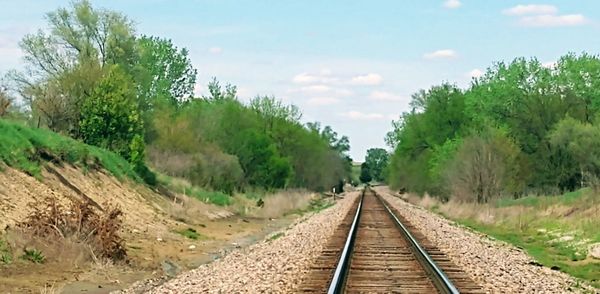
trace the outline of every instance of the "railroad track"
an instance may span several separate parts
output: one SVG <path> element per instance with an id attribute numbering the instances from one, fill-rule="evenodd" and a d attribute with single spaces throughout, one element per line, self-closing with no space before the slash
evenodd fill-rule
<path id="1" fill-rule="evenodd" d="M 312 267 L 299 290 L 304 293 L 485 293 L 481 288 L 434 246 L 395 210 L 373 191 L 367 187 L 336 231 Z"/>

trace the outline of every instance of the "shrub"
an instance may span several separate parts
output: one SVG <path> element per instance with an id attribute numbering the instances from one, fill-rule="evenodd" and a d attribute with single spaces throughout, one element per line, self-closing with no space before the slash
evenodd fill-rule
<path id="1" fill-rule="evenodd" d="M 32 249 L 24 249 L 24 253 L 21 257 L 22 259 L 30 261 L 34 263 L 42 264 L 45 260 L 45 257 L 41 251 L 34 248 Z"/>

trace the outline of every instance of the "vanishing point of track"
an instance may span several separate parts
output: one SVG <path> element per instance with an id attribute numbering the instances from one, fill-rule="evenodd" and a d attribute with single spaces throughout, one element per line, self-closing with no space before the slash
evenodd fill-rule
<path id="1" fill-rule="evenodd" d="M 323 250 L 321 255 L 312 267 L 299 292 L 318 293 L 485 293 L 482 289 L 402 217 L 397 210 L 392 208 L 370 188 L 366 187 Z"/>

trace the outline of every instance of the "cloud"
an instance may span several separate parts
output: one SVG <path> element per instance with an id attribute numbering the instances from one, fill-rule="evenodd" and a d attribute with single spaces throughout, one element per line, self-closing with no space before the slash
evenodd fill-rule
<path id="1" fill-rule="evenodd" d="M 574 26 L 583 25 L 589 21 L 581 14 L 570 14 L 568 15 L 543 15 L 527 16 L 523 17 L 519 20 L 519 24 L 530 27 L 553 27 L 570 26 Z"/>
<path id="2" fill-rule="evenodd" d="M 214 54 L 221 54 L 223 50 L 222 49 L 221 47 L 212 47 L 208 49 L 209 53 Z"/>
<path id="3" fill-rule="evenodd" d="M 315 98 L 310 98 L 307 102 L 308 105 L 315 106 L 324 106 L 336 104 L 340 102 L 340 100 L 336 98 L 332 97 L 313 97 Z"/>
<path id="4" fill-rule="evenodd" d="M 369 95 L 369 99 L 377 101 L 408 101 L 405 97 L 393 94 L 388 92 L 382 91 L 374 91 Z"/>
<path id="5" fill-rule="evenodd" d="M 507 15 L 525 15 L 542 14 L 546 15 L 550 14 L 554 14 L 558 12 L 558 8 L 552 5 L 534 4 L 528 5 L 517 5 L 508 9 L 503 10 L 503 13 Z"/>
<path id="6" fill-rule="evenodd" d="M 432 52 L 424 54 L 423 57 L 426 59 L 430 59 L 455 58 L 457 55 L 455 51 L 450 49 L 441 49 L 443 50 L 439 50 Z"/>
<path id="7" fill-rule="evenodd" d="M 573 26 L 582 25 L 588 23 L 588 19 L 583 14 L 564 14 L 562 15 L 558 14 L 558 8 L 552 5 L 533 4 L 529 5 L 519 5 L 503 10 L 504 14 L 512 16 L 519 16 L 518 22 L 521 26 L 530 27 L 550 27 Z"/>
<path id="8" fill-rule="evenodd" d="M 311 84 L 315 83 L 328 84 L 335 82 L 338 80 L 336 77 L 332 77 L 330 72 L 324 71 L 323 70 L 320 74 L 316 74 L 302 73 L 298 74 L 292 78 L 292 82 L 298 84 Z"/>
<path id="9" fill-rule="evenodd" d="M 370 74 L 356 76 L 351 78 L 350 83 L 350 84 L 357 85 L 380 85 L 383 80 L 382 76 L 378 74 L 374 73 L 368 73 Z"/>
<path id="10" fill-rule="evenodd" d="M 313 85 L 307 86 L 300 88 L 301 93 L 302 92 L 309 93 L 321 93 L 330 91 L 332 89 L 329 87 L 330 86 L 318 84 L 320 85 Z"/>
<path id="11" fill-rule="evenodd" d="M 385 119 L 385 115 L 378 113 L 364 113 L 357 111 L 348 111 L 350 112 L 346 112 L 339 114 L 342 116 L 350 119 L 357 120 L 372 120 Z"/>
<path id="12" fill-rule="evenodd" d="M 472 70 L 467 73 L 467 76 L 473 78 L 478 78 L 480 77 L 485 73 L 481 70 L 476 68 Z"/>
<path id="13" fill-rule="evenodd" d="M 459 7 L 463 4 L 458 0 L 447 0 L 443 2 L 443 7 L 450 9 L 454 9 Z"/>

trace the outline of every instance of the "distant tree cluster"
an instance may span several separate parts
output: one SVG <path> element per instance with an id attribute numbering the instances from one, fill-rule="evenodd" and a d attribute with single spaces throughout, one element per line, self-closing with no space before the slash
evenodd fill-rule
<path id="1" fill-rule="evenodd" d="M 389 158 L 389 154 L 385 149 L 381 148 L 372 148 L 367 150 L 367 154 L 365 158 L 365 162 L 361 164 L 361 170 L 359 180 L 364 183 L 367 183 L 371 181 L 383 182 L 386 178 L 386 175 Z"/>
<path id="2" fill-rule="evenodd" d="M 252 186 L 265 188 L 304 187 L 323 191 L 339 184 L 349 175 L 350 161 L 346 153 L 350 149 L 347 137 L 339 137 L 329 126 L 322 129 L 317 122 L 304 127 L 300 122 L 301 113 L 297 107 L 285 105 L 273 97 L 257 97 L 248 106 L 238 101 L 236 87 L 228 84 L 223 90 L 215 78 L 208 86 L 209 96 L 194 98 L 196 72 L 185 48 L 179 49 L 168 39 L 136 34 L 134 23 L 123 14 L 113 11 L 95 8 L 86 0 L 82 0 L 47 14 L 48 29 L 25 36 L 20 44 L 26 63 L 25 71 L 12 71 L 7 75 L 10 91 L 0 87 L 0 117 L 5 116 L 13 100 L 9 92 L 22 97 L 30 114 L 30 123 L 118 153 L 129 161 L 149 184 L 155 183 L 155 176 L 147 167 L 148 162 L 159 171 L 187 178 L 195 184 L 212 189 L 230 192 Z"/>
<path id="3" fill-rule="evenodd" d="M 536 59 L 518 58 L 509 63 L 499 62 L 490 67 L 482 77 L 474 79 L 468 89 L 462 90 L 453 85 L 444 84 L 414 93 L 411 105 L 413 111 L 402 114 L 399 120 L 393 123 L 394 129 L 387 135 L 386 142 L 395 149 L 388 169 L 390 185 L 420 193 L 428 192 L 446 198 L 454 197 L 468 201 L 486 202 L 501 196 L 518 197 L 530 193 L 552 194 L 577 189 L 584 186 L 599 187 L 600 165 L 598 160 L 600 143 L 600 57 L 584 53 L 580 55 L 568 54 L 562 57 L 552 67 L 545 67 Z"/>

